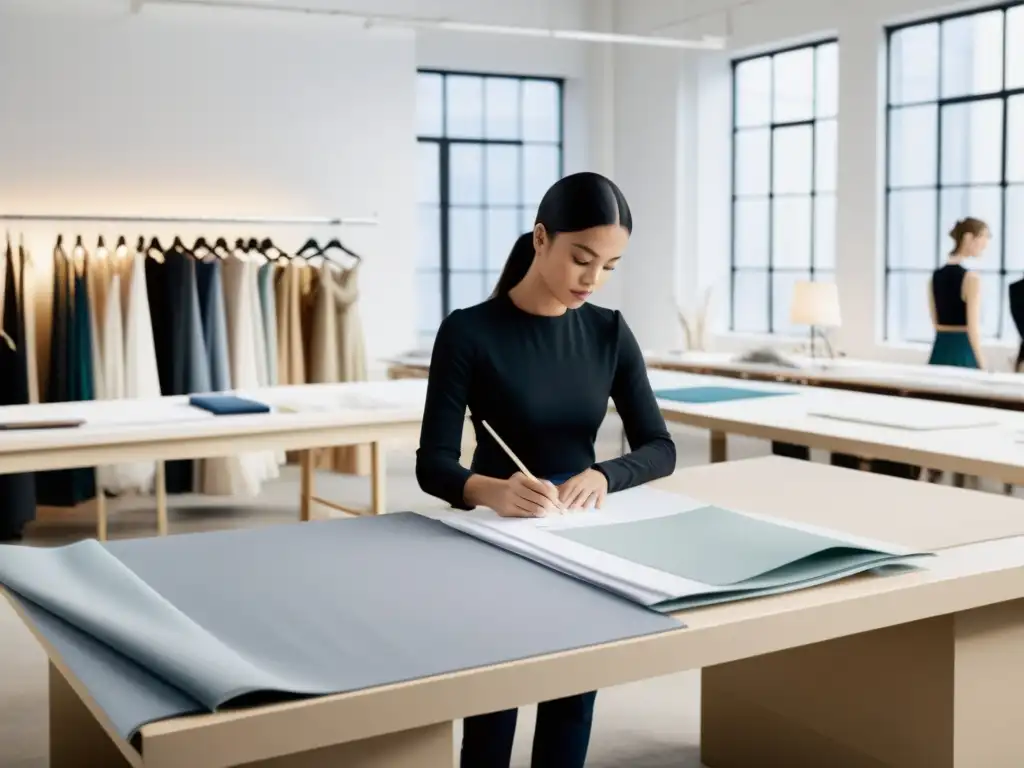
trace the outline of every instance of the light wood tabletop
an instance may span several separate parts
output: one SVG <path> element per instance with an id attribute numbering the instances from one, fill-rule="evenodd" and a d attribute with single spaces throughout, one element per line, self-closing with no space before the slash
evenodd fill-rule
<path id="1" fill-rule="evenodd" d="M 159 722 L 143 727 L 137 746 L 118 740 L 86 689 L 43 639 L 51 664 L 51 765 L 55 768 L 84 765 L 210 768 L 247 765 L 282 768 L 344 765 L 353 768 L 453 768 L 453 720 L 470 715 L 692 669 L 702 669 L 702 760 L 711 767 L 760 768 L 771 765 L 858 768 L 1018 768 L 1024 751 L 1024 710 L 1018 703 L 1024 680 L 1024 501 L 774 457 L 683 469 L 656 485 L 698 499 L 743 511 L 824 526 L 938 552 L 922 570 L 890 576 L 865 575 L 799 592 L 708 607 L 680 614 L 687 627 L 666 633 L 345 694 Z"/>
<path id="2" fill-rule="evenodd" d="M 69 428 L 0 430 L 0 473 L 7 473 L 109 465 L 127 461 L 153 461 L 157 462 L 156 499 L 157 531 L 167 533 L 167 513 L 163 474 L 164 461 L 228 456 L 259 450 L 299 450 L 301 458 L 300 518 L 309 519 L 313 502 L 355 513 L 362 513 L 313 496 L 313 448 L 366 444 L 371 445 L 371 514 L 384 511 L 386 470 L 382 443 L 419 434 L 426 383 L 411 380 L 275 387 L 235 393 L 277 407 L 272 413 L 218 417 L 189 405 L 187 396 L 124 400 L 104 400 L 0 407 L 0 425 L 23 422 L 80 419 L 86 423 Z M 106 504 L 101 493 L 95 500 L 98 539 L 107 538 Z"/>

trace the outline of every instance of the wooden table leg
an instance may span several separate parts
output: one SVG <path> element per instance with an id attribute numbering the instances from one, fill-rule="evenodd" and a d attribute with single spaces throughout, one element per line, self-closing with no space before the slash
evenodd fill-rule
<path id="1" fill-rule="evenodd" d="M 713 431 L 710 434 L 710 452 L 709 457 L 711 463 L 720 463 L 727 461 L 727 437 L 726 433 Z"/>
<path id="2" fill-rule="evenodd" d="M 307 521 L 311 520 L 312 500 L 314 480 L 314 466 L 312 450 L 307 449 L 300 452 L 300 521 Z"/>
<path id="3" fill-rule="evenodd" d="M 702 675 L 701 760 L 710 768 L 760 768 L 777 765 L 792 768 L 875 768 L 882 765 L 898 768 L 1017 768 L 1024 754 L 1024 709 L 1019 704 L 1019 693 L 1024 687 L 1024 599 L 896 626 L 704 669 Z"/>
<path id="4" fill-rule="evenodd" d="M 58 670 L 51 664 L 49 668 L 49 740 L 50 746 L 49 767 L 54 768 L 79 768 L 83 766 L 102 766 L 112 768 L 126 768 L 130 765 L 114 742 L 99 723 L 96 718 Z"/>
<path id="5" fill-rule="evenodd" d="M 106 500 L 101 481 L 100 472 L 100 467 L 94 468 L 96 492 L 94 502 L 96 511 L 97 539 L 100 541 L 106 541 L 108 536 L 108 521 Z"/>
<path id="6" fill-rule="evenodd" d="M 168 517 L 166 483 L 165 462 L 161 460 L 156 462 L 154 485 L 156 500 L 157 526 L 159 536 L 166 536 L 168 532 Z"/>
<path id="7" fill-rule="evenodd" d="M 384 514 L 386 510 L 386 484 L 387 480 L 386 459 L 383 445 L 380 441 L 371 443 L 371 514 L 376 515 Z"/>

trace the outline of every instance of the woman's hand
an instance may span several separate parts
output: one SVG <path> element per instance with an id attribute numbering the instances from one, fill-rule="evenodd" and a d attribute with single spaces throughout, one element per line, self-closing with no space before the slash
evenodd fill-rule
<path id="1" fill-rule="evenodd" d="M 603 473 L 594 469 L 588 469 L 574 476 L 558 487 L 558 497 L 566 509 L 577 509 L 595 507 L 600 509 L 607 494 L 608 486 L 607 479 Z"/>
<path id="2" fill-rule="evenodd" d="M 546 481 L 529 478 L 521 472 L 517 473 L 504 482 L 491 508 L 502 517 L 542 517 L 561 507 L 558 492 L 553 484 Z"/>

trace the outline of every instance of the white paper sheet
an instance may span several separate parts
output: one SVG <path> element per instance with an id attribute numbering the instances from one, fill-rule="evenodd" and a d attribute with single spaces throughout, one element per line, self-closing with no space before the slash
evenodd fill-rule
<path id="1" fill-rule="evenodd" d="M 928 431 L 990 427 L 998 425 L 998 421 L 986 414 L 975 413 L 970 409 L 959 410 L 946 404 L 941 404 L 907 398 L 894 398 L 892 403 L 879 398 L 877 403 L 872 403 L 870 411 L 851 407 L 822 405 L 808 411 L 808 415 L 844 421 L 916 431 Z"/>

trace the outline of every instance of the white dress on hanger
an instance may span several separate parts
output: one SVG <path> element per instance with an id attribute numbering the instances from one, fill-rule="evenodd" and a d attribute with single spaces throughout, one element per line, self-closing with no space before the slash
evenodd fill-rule
<path id="1" fill-rule="evenodd" d="M 114 270 L 106 289 L 106 299 L 102 306 L 101 315 L 97 318 L 98 332 L 97 346 L 100 352 L 99 364 L 102 372 L 103 392 L 96 399 L 123 399 L 125 394 L 124 324 L 122 314 L 120 276 Z M 97 468 L 99 481 L 104 490 L 116 495 L 123 491 L 117 466 L 108 465 Z"/>
<path id="2" fill-rule="evenodd" d="M 126 276 L 127 287 L 126 302 L 123 308 L 123 362 L 121 368 L 123 397 L 130 399 L 160 398 L 161 392 L 146 280 L 145 254 L 135 253 L 130 268 L 130 275 Z M 155 474 L 155 461 L 141 461 L 120 464 L 115 467 L 111 485 L 122 491 L 153 492 Z M 108 293 L 108 303 L 119 303 L 118 292 L 113 290 Z"/>

